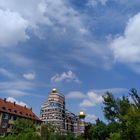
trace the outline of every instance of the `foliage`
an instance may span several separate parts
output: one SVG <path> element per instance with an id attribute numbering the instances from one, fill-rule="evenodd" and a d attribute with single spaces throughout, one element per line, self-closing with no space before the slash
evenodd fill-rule
<path id="1" fill-rule="evenodd" d="M 113 95 L 110 93 L 105 93 L 107 94 L 103 96 L 104 102 L 103 102 L 105 107 L 104 108 L 104 114 L 109 123 L 108 126 L 108 127 L 112 127 L 110 126 L 113 122 L 115 125 L 116 126 L 112 126 L 116 129 L 111 128 L 109 131 L 110 133 L 110 138 L 109 140 L 115 139 L 126 140 L 134 140 L 132 139 L 139 140 L 140 138 L 140 102 L 140 98 L 137 92 L 137 90 L 131 88 L 130 93 L 131 91 L 129 99 L 127 96 L 124 96 L 120 99 L 115 99 Z M 131 101 L 130 103 L 130 98 L 131 96 Z M 114 137 L 116 138 L 113 138 Z"/>
<path id="2" fill-rule="evenodd" d="M 33 121 L 28 119 L 17 119 L 14 124 L 13 127 L 13 133 L 17 134 L 21 133 L 34 132 L 35 130 L 35 125 Z"/>
<path id="3" fill-rule="evenodd" d="M 108 135 L 108 129 L 105 123 L 103 122 L 98 119 L 96 120 L 96 124 L 91 127 L 89 131 L 90 133 L 89 139 L 92 140 L 104 140 L 108 137 L 109 133 Z"/>
<path id="4" fill-rule="evenodd" d="M 117 103 L 114 97 L 111 93 L 107 92 L 103 97 L 104 101 L 103 102 L 105 106 L 103 111 L 105 116 L 107 120 L 111 122 L 115 122 L 117 117 L 118 112 L 117 107 Z"/>

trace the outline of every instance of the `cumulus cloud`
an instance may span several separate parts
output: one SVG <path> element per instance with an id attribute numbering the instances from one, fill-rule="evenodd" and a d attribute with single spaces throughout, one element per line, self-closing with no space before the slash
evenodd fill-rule
<path id="1" fill-rule="evenodd" d="M 140 21 L 140 13 L 139 13 L 134 16 L 130 18 L 128 22 L 124 32 L 123 35 L 121 35 L 117 37 L 111 42 L 110 46 L 113 52 L 114 57 L 116 62 L 121 62 L 128 65 L 129 66 L 138 73 L 140 74 L 140 43 L 139 39 L 140 33 L 140 27 L 139 29 Z"/>
<path id="2" fill-rule="evenodd" d="M 37 75 L 33 72 L 34 73 L 27 73 L 23 74 L 23 77 L 28 80 L 34 80 L 36 76 Z"/>
<path id="3" fill-rule="evenodd" d="M 28 26 L 28 21 L 24 19 L 20 16 L 21 15 L 17 13 L 9 10 L 6 10 L 0 9 L 0 20 L 1 18 L 0 25 L 0 46 L 6 46 L 11 45 L 9 46 L 17 44 L 18 42 L 22 42 L 28 39 L 29 39 L 29 37 L 26 33 L 26 30 Z"/>
<path id="4" fill-rule="evenodd" d="M 73 99 L 79 99 L 87 97 L 85 95 L 85 94 L 79 91 L 73 91 L 69 93 L 68 93 L 66 97 L 66 98 Z"/>
<path id="5" fill-rule="evenodd" d="M 69 82 L 73 81 L 77 83 L 80 83 L 81 82 L 77 77 L 72 71 L 67 71 L 69 72 L 63 72 L 62 74 L 58 74 L 54 75 L 51 79 L 52 82 L 60 82 L 64 81 Z"/>
<path id="6" fill-rule="evenodd" d="M 103 100 L 102 96 L 97 94 L 98 93 L 96 93 L 92 91 L 91 91 L 86 94 L 86 98 L 80 103 L 80 107 L 86 108 L 87 107 L 91 107 L 96 105 L 102 102 Z"/>
<path id="7" fill-rule="evenodd" d="M 128 91 L 128 89 L 126 88 L 110 88 L 106 89 L 94 89 L 90 91 L 85 94 L 84 94 L 82 102 L 80 103 L 80 107 L 83 108 L 85 108 L 95 106 L 101 103 L 102 103 L 103 100 L 102 95 L 106 93 L 107 91 L 112 93 L 113 94 L 118 94 L 127 93 Z M 80 94 L 83 95 L 83 93 Z"/>
<path id="8" fill-rule="evenodd" d="M 10 102 L 14 103 L 14 102 L 19 105 L 28 107 L 27 104 L 21 101 L 19 101 L 12 97 L 8 97 L 6 100 Z"/>
<path id="9" fill-rule="evenodd" d="M 73 8 L 72 7 L 68 1 L 60 0 L 55 1 L 49 0 L 35 0 L 37 1 L 29 0 L 24 0 L 24 2 L 20 2 L 17 0 L 9 1 L 11 0 L 1 0 L 0 7 L 1 7 L 0 12 L 0 19 L 1 17 L 0 26 L 1 26 L 0 31 L 0 45 L 5 46 L 16 44 L 21 41 L 25 41 L 30 38 L 26 31 L 27 29 L 32 31 L 40 37 L 41 35 L 41 25 L 43 25 L 49 28 L 49 29 L 53 27 L 53 29 L 60 29 L 62 30 L 68 28 L 66 27 L 72 28 L 80 33 L 82 30 L 82 33 L 86 31 L 83 25 L 81 17 L 79 13 Z"/>
<path id="10" fill-rule="evenodd" d="M 95 43 L 93 35 L 90 32 L 87 25 L 89 24 L 86 19 L 90 18 L 89 17 L 84 15 L 74 8 L 73 7 L 69 1 L 59 0 L 55 1 L 49 0 L 24 0 L 24 2 L 23 2 L 16 0 L 1 0 L 0 5 L 2 13 L 2 16 L 5 16 L 3 12 L 7 12 L 11 14 L 9 15 L 17 15 L 15 16 L 11 16 L 11 20 L 10 21 L 16 20 L 21 23 L 19 27 L 17 24 L 12 24 L 12 28 L 11 26 L 9 31 L 8 25 L 9 26 L 8 21 L 5 22 L 8 24 L 3 25 L 7 30 L 6 29 L 6 35 L 9 36 L 8 40 L 11 40 L 11 44 L 10 41 L 3 41 L 4 43 L 2 44 L 9 46 L 13 44 L 17 44 L 18 42 L 25 41 L 30 38 L 30 32 L 35 34 L 42 39 L 43 38 L 47 39 L 45 38 L 49 37 L 48 42 L 58 42 L 62 43 L 62 41 L 66 41 L 69 46 L 70 44 L 71 48 L 70 52 L 71 54 L 70 59 L 73 59 L 85 64 L 95 65 L 94 64 L 98 62 L 96 61 L 92 61 L 98 58 L 95 57 L 97 57 L 103 61 L 105 55 L 106 57 L 106 49 L 108 53 L 108 49 L 104 48 L 104 44 L 100 46 Z M 9 60 L 19 65 L 20 67 L 23 64 L 19 62 L 27 59 L 12 59 L 16 57 L 10 57 Z M 17 37 L 13 34 L 16 33 L 15 29 L 19 32 L 15 35 L 21 34 Z M 103 4 L 105 0 L 98 0 L 99 2 Z M 1 38 L 3 38 L 3 34 L 1 31 L 0 34 Z M 64 56 L 64 54 L 63 53 L 63 58 L 68 58 L 70 56 Z M 50 39 L 50 33 L 53 37 L 53 40 Z M 104 67 L 108 67 L 107 63 Z M 57 44 L 52 45 L 56 47 Z M 106 60 L 104 61 L 109 62 L 109 58 L 107 61 Z M 99 63 L 103 66 L 100 61 Z M 6 50 L 5 54 L 5 56 L 7 52 Z M 8 32 L 11 34 L 7 34 Z M 58 40 L 61 38 L 62 40 Z M 14 17 L 16 17 L 15 20 Z M 70 42 L 68 41 L 71 40 Z"/>
<path id="11" fill-rule="evenodd" d="M 86 114 L 86 116 L 85 121 L 88 122 L 93 122 L 91 123 L 95 122 L 95 119 L 96 121 L 98 117 L 96 115 L 92 114 Z"/>

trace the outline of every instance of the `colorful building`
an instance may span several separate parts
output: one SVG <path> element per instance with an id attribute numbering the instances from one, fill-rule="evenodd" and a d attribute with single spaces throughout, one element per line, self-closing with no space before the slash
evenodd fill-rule
<path id="1" fill-rule="evenodd" d="M 78 116 L 66 109 L 65 104 L 65 96 L 59 93 L 58 92 L 56 89 L 53 89 L 50 94 L 49 93 L 48 100 L 41 106 L 40 117 L 40 118 L 44 124 L 50 123 L 51 124 L 55 126 L 62 134 L 67 134 L 65 133 L 71 132 L 75 134 L 76 135 L 81 133 L 81 125 L 81 121 L 79 117 L 80 116 Z M 83 133 L 83 128 L 82 131 Z"/>

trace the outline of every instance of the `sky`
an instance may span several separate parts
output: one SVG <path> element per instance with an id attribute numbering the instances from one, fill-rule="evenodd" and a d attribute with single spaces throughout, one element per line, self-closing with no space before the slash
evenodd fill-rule
<path id="1" fill-rule="evenodd" d="M 112 92 L 114 96 L 119 98 L 123 95 L 128 94 L 131 88 L 135 88 L 140 91 L 139 83 L 140 83 L 140 0 L 55 0 L 0 0 L 0 98 L 6 98 L 10 101 L 17 101 L 18 104 L 26 105 L 33 108 L 33 111 L 39 116 L 40 112 L 40 108 L 47 99 L 49 94 L 54 87 L 65 96 L 66 102 L 66 107 L 72 112 L 76 114 L 83 109 L 86 113 L 86 120 L 92 122 L 99 117 L 100 119 L 104 120 L 103 111 L 102 95 L 104 95 L 106 91 Z"/>

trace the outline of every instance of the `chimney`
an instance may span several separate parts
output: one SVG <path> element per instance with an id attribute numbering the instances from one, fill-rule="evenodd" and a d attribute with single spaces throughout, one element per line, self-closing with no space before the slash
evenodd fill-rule
<path id="1" fill-rule="evenodd" d="M 32 112 L 32 107 L 30 109 Z"/>
<path id="2" fill-rule="evenodd" d="M 14 102 L 14 107 L 16 104 L 16 102 Z"/>
<path id="3" fill-rule="evenodd" d="M 26 110 L 26 105 L 24 107 Z"/>
<path id="4" fill-rule="evenodd" d="M 4 98 L 4 102 L 6 102 L 6 98 Z"/>

